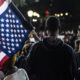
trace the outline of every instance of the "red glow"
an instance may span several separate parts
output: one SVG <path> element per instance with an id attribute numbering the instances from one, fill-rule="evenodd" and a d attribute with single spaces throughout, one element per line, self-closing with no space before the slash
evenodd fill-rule
<path id="1" fill-rule="evenodd" d="M 47 14 L 49 14 L 49 11 L 47 10 L 44 12 Z"/>
<path id="2" fill-rule="evenodd" d="M 69 17 L 72 17 L 72 15 L 69 15 Z"/>

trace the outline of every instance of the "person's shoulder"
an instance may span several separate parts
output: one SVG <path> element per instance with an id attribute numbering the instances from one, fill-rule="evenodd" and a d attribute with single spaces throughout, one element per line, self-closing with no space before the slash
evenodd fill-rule
<path id="1" fill-rule="evenodd" d="M 64 50 L 65 48 L 67 52 L 69 52 L 73 53 L 74 51 L 72 47 L 68 44 L 64 42 L 63 44 L 64 48 Z"/>
<path id="2" fill-rule="evenodd" d="M 39 41 L 37 42 L 32 44 L 31 48 L 32 46 L 32 48 L 35 47 L 42 45 L 43 41 Z"/>
<path id="3" fill-rule="evenodd" d="M 4 80 L 29 80 L 27 73 L 24 69 L 20 68 L 22 69 L 17 69 L 19 70 L 14 73 L 5 77 Z M 24 79 L 25 78 L 27 79 Z"/>
<path id="4" fill-rule="evenodd" d="M 25 69 L 21 68 L 19 70 L 18 68 L 18 73 L 23 72 L 21 73 L 26 73 Z"/>

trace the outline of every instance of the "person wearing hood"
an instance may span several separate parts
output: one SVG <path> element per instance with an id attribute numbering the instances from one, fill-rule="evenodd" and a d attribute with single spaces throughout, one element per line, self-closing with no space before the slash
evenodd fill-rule
<path id="1" fill-rule="evenodd" d="M 46 20 L 46 27 L 49 33 L 48 32 L 49 37 L 46 38 L 42 41 L 40 41 L 34 44 L 31 48 L 29 53 L 27 57 L 27 60 L 25 68 L 27 70 L 30 80 L 74 80 L 75 75 L 76 77 L 77 71 L 77 67 L 74 54 L 73 54 L 74 52 L 71 46 L 70 46 L 64 42 L 60 39 L 57 38 L 59 34 L 60 27 L 60 23 L 59 19 L 55 18 L 57 17 L 51 16 Z"/>

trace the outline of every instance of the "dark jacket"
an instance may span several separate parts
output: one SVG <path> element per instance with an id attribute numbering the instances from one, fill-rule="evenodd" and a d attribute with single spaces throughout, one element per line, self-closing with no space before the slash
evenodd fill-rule
<path id="1" fill-rule="evenodd" d="M 27 58 L 26 67 L 25 69 L 28 71 L 28 74 L 30 78 L 30 80 L 73 80 L 74 77 L 76 73 L 76 63 L 75 61 L 73 49 L 68 45 L 62 41 L 63 40 L 58 39 L 51 41 L 50 42 L 48 38 L 44 39 L 44 40 L 37 43 L 33 46 L 30 52 L 30 53 Z"/>

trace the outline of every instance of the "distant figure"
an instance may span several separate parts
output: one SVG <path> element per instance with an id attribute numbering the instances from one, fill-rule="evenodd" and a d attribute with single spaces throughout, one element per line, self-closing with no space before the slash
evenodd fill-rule
<path id="1" fill-rule="evenodd" d="M 75 41 L 78 39 L 77 32 L 78 34 L 77 30 L 74 30 L 73 33 L 73 35 L 70 41 L 71 45 L 73 48 L 74 50 L 75 48 Z"/>
<path id="2" fill-rule="evenodd" d="M 75 80 L 80 80 L 80 39 L 79 39 L 75 41 L 75 49 L 76 47 L 75 51 L 76 55 L 75 53 L 77 65 L 78 74 L 78 78 Z"/>
<path id="3" fill-rule="evenodd" d="M 30 80 L 74 80 L 75 75 L 76 77 L 77 71 L 76 64 L 74 54 L 73 54 L 74 52 L 72 48 L 73 47 L 71 47 L 67 44 L 61 40 L 57 38 L 59 34 L 60 25 L 60 21 L 55 17 L 54 16 L 50 16 L 46 21 L 46 27 L 49 33 L 47 34 L 50 36 L 44 39 L 42 40 L 44 41 L 39 41 L 39 42 L 33 45 L 28 56 L 27 57 L 26 67 L 25 68 L 28 72 L 28 73 Z"/>

